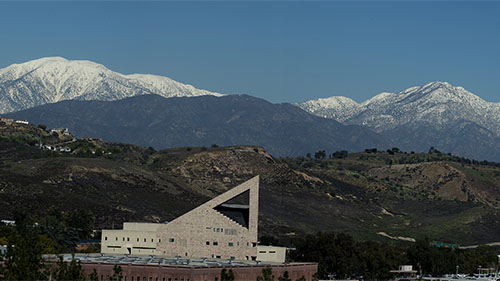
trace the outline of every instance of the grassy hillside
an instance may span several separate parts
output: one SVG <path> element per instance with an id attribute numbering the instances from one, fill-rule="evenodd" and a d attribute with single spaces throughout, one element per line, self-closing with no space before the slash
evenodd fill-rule
<path id="1" fill-rule="evenodd" d="M 317 159 L 304 157 L 276 159 L 259 147 L 243 146 L 219 147 L 187 147 L 158 151 L 140 146 L 103 142 L 96 139 L 68 140 L 32 126 L 0 127 L 0 218 L 10 218 L 14 209 L 21 206 L 40 216 L 52 207 L 64 210 L 83 209 L 91 210 L 97 216 L 97 227 L 118 227 L 122 221 L 169 221 L 222 192 L 256 175 L 261 175 L 260 210 L 260 234 L 289 238 L 319 231 L 348 232 L 360 239 L 390 240 L 387 236 L 413 238 L 428 236 L 433 240 L 457 243 L 464 245 L 497 241 L 496 234 L 500 232 L 500 212 L 498 205 L 500 194 L 500 168 L 490 163 L 476 163 L 440 153 L 414 154 L 380 152 L 374 153 L 362 152 L 336 158 Z M 64 153 L 44 150 L 37 148 L 41 134 L 43 143 L 64 143 L 72 148 L 70 153 Z"/>

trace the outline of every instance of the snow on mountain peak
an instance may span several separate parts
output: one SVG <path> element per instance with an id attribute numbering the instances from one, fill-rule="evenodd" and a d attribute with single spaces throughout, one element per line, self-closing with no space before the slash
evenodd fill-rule
<path id="1" fill-rule="evenodd" d="M 155 94 L 165 97 L 211 95 L 219 96 L 223 94 L 197 89 L 193 86 L 177 82 L 167 77 L 143 74 L 124 75 L 110 70 L 103 65 L 87 60 L 70 60 L 60 57 L 46 57 L 19 64 L 13 64 L 0 70 L 0 113 L 16 111 L 44 104 L 65 100 L 77 99 L 88 100 L 115 100 L 137 95 L 150 94 Z"/>
<path id="2" fill-rule="evenodd" d="M 365 125 L 380 133 L 393 129 L 404 124 L 421 123 L 429 124 L 437 129 L 458 120 L 470 121 L 490 130 L 500 137 L 500 103 L 487 102 L 462 87 L 456 87 L 447 82 L 437 81 L 420 86 L 412 87 L 395 94 L 383 92 L 360 104 L 349 106 L 336 106 L 326 105 L 318 100 L 308 101 L 297 105 L 305 110 L 319 116 L 335 119 L 346 124 L 352 124 Z M 341 100 L 337 96 L 335 100 Z"/>

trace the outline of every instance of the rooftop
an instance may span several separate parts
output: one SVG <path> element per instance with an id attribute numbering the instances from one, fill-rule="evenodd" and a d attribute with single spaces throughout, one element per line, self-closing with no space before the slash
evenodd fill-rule
<path id="1" fill-rule="evenodd" d="M 246 266 L 261 266 L 265 265 L 272 266 L 279 266 L 285 264 L 280 263 L 249 261 L 221 260 L 223 259 L 203 259 L 171 257 L 141 256 L 113 255 L 91 254 L 77 254 L 73 257 L 82 263 L 96 263 L 119 264 L 153 265 L 156 266 L 160 265 L 164 266 L 185 267 L 217 267 L 226 266 L 224 267 L 233 266 L 237 267 Z M 48 261 L 58 261 L 58 256 L 54 255 L 44 255 L 43 258 Z M 63 260 L 69 262 L 73 259 L 71 254 L 63 254 Z M 308 263 L 290 263 L 289 265 L 297 265 L 306 264 Z"/>

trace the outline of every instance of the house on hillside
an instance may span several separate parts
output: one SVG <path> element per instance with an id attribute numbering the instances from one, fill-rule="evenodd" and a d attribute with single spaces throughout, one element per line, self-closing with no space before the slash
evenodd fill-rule
<path id="1" fill-rule="evenodd" d="M 0 123 L 2 123 L 6 125 L 13 125 L 11 124 L 15 121 L 11 118 L 5 117 L 0 117 Z"/>
<path id="2" fill-rule="evenodd" d="M 29 125 L 29 122 L 26 120 L 15 120 L 15 123 L 18 124 Z"/>
<path id="3" fill-rule="evenodd" d="M 59 135 L 69 136 L 68 135 L 70 134 L 68 129 L 66 128 L 54 128 L 50 130 L 50 132 L 51 134 L 56 133 Z"/>

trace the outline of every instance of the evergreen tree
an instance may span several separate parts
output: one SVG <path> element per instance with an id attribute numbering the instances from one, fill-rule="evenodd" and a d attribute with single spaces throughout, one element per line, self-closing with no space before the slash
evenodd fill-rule
<path id="1" fill-rule="evenodd" d="M 259 281 L 274 281 L 274 275 L 272 275 L 272 268 L 268 267 L 262 269 L 262 276 L 258 276 L 256 280 Z"/>
<path id="2" fill-rule="evenodd" d="M 15 233 L 9 239 L 9 243 L 7 253 L 5 259 L 5 266 L 3 270 L 4 280 L 47 280 L 47 269 L 42 262 L 42 246 L 39 239 L 38 230 L 35 226 L 32 220 L 28 217 L 26 213 L 22 211 L 16 211 L 14 215 L 16 223 Z"/>

